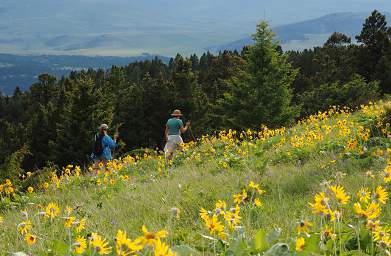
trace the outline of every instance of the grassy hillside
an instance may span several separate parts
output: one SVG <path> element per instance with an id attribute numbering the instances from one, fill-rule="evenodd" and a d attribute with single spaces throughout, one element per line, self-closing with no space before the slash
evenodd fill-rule
<path id="1" fill-rule="evenodd" d="M 151 151 L 136 157 L 128 156 L 112 162 L 108 171 L 101 170 L 98 175 L 82 175 L 79 167 L 69 166 L 60 171 L 47 169 L 35 174 L 27 173 L 22 181 L 7 181 L 0 187 L 3 222 L 0 226 L 0 255 L 6 255 L 10 252 L 23 252 L 35 255 L 130 255 L 134 254 L 145 255 L 241 255 L 286 255 L 295 253 L 305 255 L 387 255 L 390 251 L 390 239 L 391 207 L 388 198 L 391 170 L 390 115 L 391 101 L 362 106 L 356 113 L 346 109 L 333 108 L 326 112 L 312 116 L 292 127 L 273 130 L 262 127 L 257 131 L 223 131 L 215 136 L 206 136 L 198 141 L 185 144 L 183 153 L 177 156 L 170 166 L 165 166 L 163 157 L 157 152 Z"/>

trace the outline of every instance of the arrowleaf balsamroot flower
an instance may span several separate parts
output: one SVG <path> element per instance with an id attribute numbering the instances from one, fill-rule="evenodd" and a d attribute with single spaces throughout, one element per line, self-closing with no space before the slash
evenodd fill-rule
<path id="1" fill-rule="evenodd" d="M 142 238 L 137 238 L 136 240 L 132 241 L 131 239 L 127 238 L 126 232 L 118 229 L 117 234 L 115 239 L 116 243 L 115 245 L 116 247 L 116 252 L 118 256 L 124 256 L 133 255 L 137 252 L 143 249 L 144 247 L 142 243 Z"/>
<path id="2" fill-rule="evenodd" d="M 144 232 L 143 240 L 143 244 L 146 245 L 154 245 L 157 239 L 159 239 L 167 237 L 168 233 L 167 231 L 163 230 L 155 232 L 150 232 L 144 224 L 142 227 L 143 234 Z"/>
<path id="3" fill-rule="evenodd" d="M 368 230 L 372 232 L 376 230 L 380 227 L 380 221 L 378 220 L 375 221 L 371 220 L 367 220 L 366 227 Z"/>
<path id="4" fill-rule="evenodd" d="M 389 239 L 390 237 L 389 229 L 387 228 L 381 227 L 379 226 L 373 233 L 373 237 L 374 241 L 380 241 L 385 239 Z"/>
<path id="5" fill-rule="evenodd" d="M 154 248 L 154 256 L 174 256 L 177 254 L 172 252 L 172 251 L 167 244 L 166 244 L 159 239 L 157 239 Z"/>
<path id="6" fill-rule="evenodd" d="M 386 203 L 388 199 L 388 193 L 385 188 L 381 187 L 383 186 L 378 186 L 376 189 L 375 193 L 375 197 L 377 200 L 378 201 L 382 204 L 386 204 Z"/>
<path id="7" fill-rule="evenodd" d="M 324 229 L 322 230 L 321 235 L 322 239 L 325 240 L 330 239 L 335 240 L 336 238 L 336 234 L 334 234 L 332 228 L 327 225 L 326 225 Z"/>
<path id="8" fill-rule="evenodd" d="M 209 214 L 207 210 L 203 208 L 201 208 L 199 212 L 199 216 L 200 216 L 202 220 L 207 221 L 205 220 L 209 219 Z"/>
<path id="9" fill-rule="evenodd" d="M 391 164 L 388 164 L 386 168 L 384 170 L 383 175 L 383 179 L 385 183 L 390 183 L 391 181 Z"/>
<path id="10" fill-rule="evenodd" d="M 321 193 L 316 194 L 314 200 L 315 198 L 315 202 L 313 203 L 309 203 L 312 209 L 312 212 L 317 215 L 320 215 L 327 211 L 329 198 L 327 198 L 324 192 L 319 192 Z"/>
<path id="11" fill-rule="evenodd" d="M 303 233 L 307 233 L 311 230 L 309 229 L 314 225 L 310 222 L 305 220 L 300 220 L 302 221 L 298 222 L 297 230 L 298 234 Z"/>
<path id="12" fill-rule="evenodd" d="M 225 201 L 221 200 L 218 200 L 215 205 L 215 214 L 218 215 L 224 215 L 227 205 Z"/>
<path id="13" fill-rule="evenodd" d="M 86 225 L 86 220 L 87 219 L 83 218 L 79 220 L 77 220 L 73 223 L 76 227 L 76 232 L 80 233 L 80 232 L 84 230 Z"/>
<path id="14" fill-rule="evenodd" d="M 246 190 L 244 189 L 241 191 L 243 192 L 235 195 L 233 195 L 234 203 L 238 204 L 238 205 L 242 203 L 246 200 L 248 195 Z"/>
<path id="15" fill-rule="evenodd" d="M 64 227 L 67 228 L 71 228 L 74 223 L 76 219 L 76 218 L 72 216 L 68 216 L 63 218 L 65 219 L 64 223 Z"/>
<path id="16" fill-rule="evenodd" d="M 84 237 L 80 236 L 77 236 L 76 239 L 75 243 L 73 245 L 74 249 L 73 249 L 76 254 L 83 254 L 85 251 L 87 247 L 87 241 Z"/>
<path id="17" fill-rule="evenodd" d="M 27 234 L 31 229 L 32 228 L 32 224 L 30 220 L 27 220 L 18 224 L 18 232 L 23 235 Z"/>
<path id="18" fill-rule="evenodd" d="M 263 195 L 265 192 L 266 194 L 266 191 L 262 189 L 261 188 L 259 184 L 252 181 L 251 180 L 248 186 L 251 190 L 252 189 L 256 190 L 258 194 Z"/>
<path id="19" fill-rule="evenodd" d="M 263 204 L 261 199 L 257 198 L 255 198 L 254 201 L 254 205 L 257 207 L 261 207 Z"/>
<path id="20" fill-rule="evenodd" d="M 300 252 L 304 250 L 305 244 L 305 239 L 302 237 L 300 237 L 296 239 L 296 247 L 295 245 L 296 251 Z"/>
<path id="21" fill-rule="evenodd" d="M 357 215 L 361 217 L 367 218 L 369 220 L 373 220 L 379 217 L 381 213 L 381 209 L 379 204 L 375 202 L 371 202 L 364 211 L 360 203 L 355 203 L 354 205 L 354 209 Z"/>
<path id="22" fill-rule="evenodd" d="M 96 233 L 92 233 L 91 238 L 90 244 L 94 251 L 100 255 L 106 255 L 110 254 L 112 250 L 105 238 L 103 238 L 99 235 Z"/>
<path id="23" fill-rule="evenodd" d="M 34 235 L 28 233 L 28 234 L 25 235 L 25 241 L 27 242 L 28 246 L 33 246 L 37 241 L 37 237 Z"/>
<path id="24" fill-rule="evenodd" d="M 336 198 L 340 204 L 345 205 L 349 202 L 350 196 L 347 195 L 344 188 L 342 186 L 336 185 L 338 186 L 330 186 L 330 189 L 334 194 Z"/>
<path id="25" fill-rule="evenodd" d="M 45 210 L 46 215 L 45 216 L 52 219 L 56 217 L 60 214 L 60 209 L 56 203 L 51 202 L 51 203 L 48 204 Z"/>
<path id="26" fill-rule="evenodd" d="M 371 195 L 371 192 L 367 189 L 369 188 L 362 188 L 357 192 L 357 196 L 359 197 L 360 202 L 364 203 L 368 203 L 370 199 Z"/>
<path id="27" fill-rule="evenodd" d="M 241 220 L 241 217 L 240 217 L 238 212 L 233 212 L 229 211 L 225 213 L 224 216 L 225 221 L 227 222 L 230 229 L 232 230 L 236 229 L 234 228 L 239 225 Z"/>
<path id="28" fill-rule="evenodd" d="M 224 227 L 223 223 L 219 221 L 217 216 L 214 215 L 206 220 L 205 221 L 206 228 L 209 230 L 210 234 L 214 235 L 218 235 L 221 239 L 225 239 Z"/>

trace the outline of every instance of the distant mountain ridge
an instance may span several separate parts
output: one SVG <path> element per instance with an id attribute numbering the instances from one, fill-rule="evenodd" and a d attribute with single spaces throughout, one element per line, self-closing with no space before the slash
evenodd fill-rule
<path id="1" fill-rule="evenodd" d="M 121 57 L 99 56 L 94 57 L 82 56 L 44 55 L 40 56 L 36 56 L 4 54 L 0 54 L 0 92 L 9 95 L 13 92 L 16 86 L 18 86 L 23 90 L 28 89 L 31 84 L 35 82 L 39 74 L 48 73 L 60 77 L 68 74 L 73 70 L 80 70 L 90 68 L 99 69 L 97 68 L 107 69 L 114 65 L 121 66 L 125 66 L 132 62 L 139 61 L 150 60 L 156 57 L 167 63 L 170 58 L 162 56 L 156 56 L 147 54 L 131 57 Z"/>
<path id="2" fill-rule="evenodd" d="M 134 0 L 0 0 L 0 52 L 16 54 L 29 54 L 40 55 L 44 54 L 75 55 L 135 56 L 145 52 L 169 56 L 173 56 L 177 53 L 188 55 L 192 53 L 201 53 L 205 48 L 215 45 L 222 45 L 245 37 L 254 32 L 255 25 L 262 19 L 268 20 L 273 27 L 284 24 L 291 24 L 298 21 L 311 19 L 331 13 L 348 11 L 357 12 L 365 12 L 367 16 L 373 9 L 384 10 L 391 10 L 391 0 L 330 0 L 326 1 L 302 0 L 293 4 L 291 0 L 275 0 L 271 1 L 249 0 L 149 0 L 142 1 Z"/>
<path id="3" fill-rule="evenodd" d="M 355 13 L 347 12 L 345 13 L 335 13 L 323 16 L 319 18 L 291 24 L 274 27 L 273 30 L 276 34 L 277 39 L 282 45 L 285 50 L 298 49 L 305 49 L 303 48 L 322 45 L 328 37 L 330 35 L 334 32 L 340 32 L 352 37 L 353 38 L 360 33 L 363 24 L 369 13 Z M 232 50 L 241 50 L 243 46 L 252 44 L 253 42 L 250 36 L 227 44 L 214 46 L 206 49 L 215 52 L 227 49 Z M 387 12 L 385 14 L 389 23 L 391 22 L 391 13 Z"/>

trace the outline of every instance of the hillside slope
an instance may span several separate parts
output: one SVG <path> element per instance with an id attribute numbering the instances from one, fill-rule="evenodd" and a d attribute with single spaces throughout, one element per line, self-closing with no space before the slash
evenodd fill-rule
<path id="1" fill-rule="evenodd" d="M 170 167 L 166 167 L 162 156 L 151 150 L 136 158 L 129 156 L 112 162 L 106 172 L 101 170 L 99 176 L 89 175 L 83 176 L 79 167 L 69 166 L 63 169 L 60 176 L 50 169 L 26 176 L 18 185 L 7 180 L 0 189 L 3 222 L 0 226 L 0 252 L 31 252 L 35 255 L 98 255 L 130 255 L 135 252 L 144 255 L 172 255 L 171 249 L 179 255 L 249 255 L 267 251 L 266 255 L 287 255 L 286 250 L 305 255 L 309 253 L 317 254 L 372 255 L 386 255 L 391 246 L 387 229 L 391 222 L 391 205 L 387 202 L 391 170 L 390 115 L 391 101 L 364 106 L 354 114 L 346 109 L 333 108 L 329 111 L 312 116 L 293 127 L 273 130 L 263 127 L 258 131 L 223 131 L 216 137 L 205 136 L 200 141 L 185 144 L 183 153 L 178 155 Z M 119 230 L 127 232 L 127 238 Z M 83 239 L 87 239 L 85 248 Z"/>

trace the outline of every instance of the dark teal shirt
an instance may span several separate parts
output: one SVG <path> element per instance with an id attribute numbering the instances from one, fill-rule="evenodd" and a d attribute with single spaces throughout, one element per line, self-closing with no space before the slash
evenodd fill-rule
<path id="1" fill-rule="evenodd" d="M 168 131 L 168 135 L 180 135 L 180 128 L 183 127 L 183 123 L 181 119 L 175 118 L 170 118 L 167 122 Z"/>

